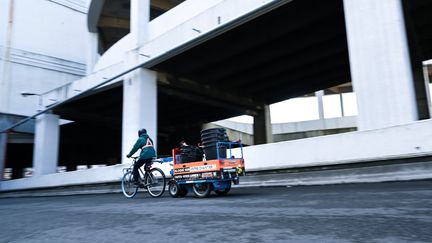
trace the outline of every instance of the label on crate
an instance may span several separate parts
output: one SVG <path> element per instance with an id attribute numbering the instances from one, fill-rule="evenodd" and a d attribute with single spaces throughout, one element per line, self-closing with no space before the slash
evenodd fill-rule
<path id="1" fill-rule="evenodd" d="M 196 179 L 201 178 L 201 174 L 187 174 L 185 175 L 177 175 L 173 178 L 178 179 Z"/>
<path id="2" fill-rule="evenodd" d="M 205 171 L 212 170 L 216 170 L 217 168 L 218 167 L 214 164 L 209 164 L 211 165 L 204 165 L 188 167 L 180 168 L 175 169 L 175 173 L 193 172 Z"/>
<path id="3" fill-rule="evenodd" d="M 215 164 L 212 164 L 208 165 L 196 166 L 190 167 L 190 171 L 192 172 L 206 170 L 215 170 L 217 168 Z"/>
<path id="4" fill-rule="evenodd" d="M 190 167 L 184 167 L 186 168 L 181 168 L 175 169 L 176 174 L 177 173 L 184 172 L 189 172 L 190 171 Z"/>
<path id="5" fill-rule="evenodd" d="M 202 178 L 206 178 L 213 177 L 213 173 L 212 172 L 208 172 L 206 173 L 202 173 Z"/>

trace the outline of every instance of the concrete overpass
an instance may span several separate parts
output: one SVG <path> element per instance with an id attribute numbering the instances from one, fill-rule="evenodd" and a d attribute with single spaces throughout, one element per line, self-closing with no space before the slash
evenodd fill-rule
<path id="1" fill-rule="evenodd" d="M 41 145 L 34 155 L 33 166 L 42 168 L 36 174 L 52 173 L 57 162 L 64 161 L 120 162 L 132 143 L 139 127 L 146 127 L 152 136 L 157 137 L 159 154 L 164 154 L 181 139 L 198 142 L 201 125 L 207 122 L 244 114 L 254 115 L 255 140 L 257 144 L 270 142 L 269 104 L 352 81 L 358 98 L 359 108 L 358 125 L 360 132 L 381 129 L 407 124 L 417 128 L 416 121 L 431 118 L 427 93 L 421 62 L 432 58 L 431 34 L 429 13 L 432 8 L 430 1 L 420 0 L 405 1 L 393 0 L 378 2 L 370 0 L 361 2 L 353 0 L 252 1 L 186 1 L 149 22 L 151 11 L 149 7 L 151 2 L 132 0 L 129 12 L 130 32 L 115 43 L 110 35 L 110 42 L 99 43 L 107 25 L 104 13 L 109 13 L 110 7 L 102 5 L 89 13 L 89 30 L 93 32 L 93 51 L 88 63 L 91 68 L 88 76 L 47 93 L 42 98 L 42 109 L 51 107 L 54 114 L 39 116 L 36 126 L 36 146 Z M 50 144 L 59 144 L 59 159 L 55 145 L 48 149 L 47 138 L 55 138 L 58 133 L 57 116 L 75 121 L 61 127 L 59 140 L 50 140 Z M 117 75 L 136 67 L 142 67 L 121 76 Z M 128 18 L 121 10 L 119 18 Z M 97 54 L 106 50 L 97 62 Z M 388 155 L 401 154 L 396 149 Z M 115 3 L 125 9 L 129 5 Z M 365 157 L 357 154 L 358 158 L 364 161 Z M 95 89 L 90 88 L 100 84 L 104 85 Z M 110 151 L 102 154 L 95 151 Z M 284 166 L 283 160 L 278 166 Z"/>

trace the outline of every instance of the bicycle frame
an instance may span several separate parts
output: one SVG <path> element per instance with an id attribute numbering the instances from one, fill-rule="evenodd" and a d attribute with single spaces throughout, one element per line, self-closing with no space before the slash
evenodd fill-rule
<path id="1" fill-rule="evenodd" d="M 141 182 L 145 182 L 146 176 L 152 176 L 151 173 L 146 172 L 148 171 L 143 171 L 142 166 L 138 168 L 139 173 Z M 135 164 L 139 158 L 140 157 L 132 157 L 133 159 L 132 165 L 127 168 L 123 168 L 123 175 L 129 172 L 132 172 Z M 151 161 L 150 168 L 152 168 L 153 163 L 158 161 L 159 160 L 155 159 Z M 146 184 L 144 184 L 144 186 L 149 186 Z"/>

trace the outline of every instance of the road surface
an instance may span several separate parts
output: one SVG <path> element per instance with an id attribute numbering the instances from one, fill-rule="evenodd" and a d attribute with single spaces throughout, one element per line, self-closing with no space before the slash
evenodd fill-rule
<path id="1" fill-rule="evenodd" d="M 344 242 L 432 242 L 432 181 L 340 185 L 324 186 L 232 189 L 228 196 L 222 197 L 213 196 L 205 199 L 194 198 L 190 193 L 186 198 L 174 199 L 167 194 L 160 198 L 152 198 L 146 193 L 140 192 L 136 198 L 129 200 L 118 194 L 110 194 L 46 197 L 10 198 L 0 199 L 0 242 L 176 242 Z"/>

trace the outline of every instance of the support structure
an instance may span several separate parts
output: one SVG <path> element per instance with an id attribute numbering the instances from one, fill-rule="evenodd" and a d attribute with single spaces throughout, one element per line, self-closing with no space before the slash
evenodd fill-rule
<path id="1" fill-rule="evenodd" d="M 316 97 L 317 97 L 318 104 L 319 118 L 320 120 L 324 120 L 324 108 L 323 101 L 324 91 L 322 90 L 314 92 Z"/>
<path id="2" fill-rule="evenodd" d="M 130 163 L 126 156 L 138 138 L 138 130 L 142 128 L 146 129 L 150 137 L 153 139 L 155 146 L 157 145 L 157 73 L 147 69 L 141 68 L 126 75 L 123 84 L 123 106 L 122 129 L 122 163 Z M 150 0 L 131 0 L 131 31 L 137 47 L 141 46 L 146 40 L 148 36 L 148 27 L 150 12 Z M 127 53 L 126 60 L 126 66 L 131 66 L 138 62 L 139 55 L 138 51 Z"/>
<path id="3" fill-rule="evenodd" d="M 344 0 L 345 17 L 352 79 L 357 98 L 358 108 L 358 126 L 359 130 L 375 129 L 412 122 L 418 120 L 418 111 L 416 101 L 411 64 L 403 11 L 401 0 L 378 1 L 374 0 Z"/>
<path id="4" fill-rule="evenodd" d="M 86 71 L 87 75 L 91 74 L 93 70 L 95 65 L 97 62 L 99 58 L 99 54 L 98 50 L 99 46 L 99 42 L 98 33 L 94 33 L 90 32 L 88 34 L 88 43 L 87 58 L 86 63 L 87 69 Z"/>
<path id="5" fill-rule="evenodd" d="M 52 114 L 42 114 L 36 118 L 35 131 L 35 137 L 33 159 L 34 176 L 56 173 L 58 162 L 59 136 L 59 116 Z"/>
<path id="6" fill-rule="evenodd" d="M 131 0 L 130 25 L 130 31 L 136 43 L 136 46 L 139 47 L 144 44 L 148 37 L 148 26 L 150 19 L 150 0 Z"/>
<path id="7" fill-rule="evenodd" d="M 405 20 L 407 29 L 408 41 L 410 52 L 410 58 L 413 75 L 414 88 L 415 92 L 418 112 L 418 120 L 429 119 L 431 115 L 429 108 L 429 91 L 428 78 L 424 77 L 423 61 L 422 52 L 417 34 L 415 30 L 415 25 L 411 15 L 407 13 L 407 8 L 410 8 L 406 4 L 406 2 L 403 2 L 405 10 Z"/>
<path id="8" fill-rule="evenodd" d="M 341 117 L 344 117 L 345 116 L 344 105 L 343 97 L 343 93 L 339 93 L 340 107 L 341 113 Z"/>
<path id="9" fill-rule="evenodd" d="M 270 143 L 273 141 L 272 134 L 272 129 L 270 113 L 270 105 L 266 105 L 262 108 L 264 109 L 257 114 L 259 115 L 254 116 L 254 122 L 253 126 L 254 136 L 254 143 L 255 145 L 260 144 Z"/>
<path id="10" fill-rule="evenodd" d="M 0 181 L 4 179 L 4 171 L 6 160 L 7 146 L 7 142 L 8 134 L 6 133 L 0 133 Z"/>
<path id="11" fill-rule="evenodd" d="M 137 139 L 137 133 L 139 129 L 144 128 L 146 129 L 149 135 L 153 139 L 155 146 L 157 143 L 157 76 L 156 72 L 142 68 L 132 72 L 125 77 L 123 84 L 123 101 L 122 134 L 122 163 L 130 163 L 130 160 L 124 158 L 132 147 Z"/>
<path id="12" fill-rule="evenodd" d="M 429 89 L 430 79 L 429 74 L 428 67 L 426 64 L 424 67 L 423 65 L 423 70 L 424 82 L 427 100 L 429 114 L 432 114 L 432 104 L 430 88 Z"/>

